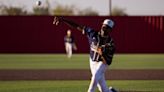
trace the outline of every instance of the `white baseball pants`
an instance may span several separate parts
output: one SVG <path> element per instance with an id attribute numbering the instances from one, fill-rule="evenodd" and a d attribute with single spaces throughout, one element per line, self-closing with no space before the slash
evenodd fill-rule
<path id="1" fill-rule="evenodd" d="M 65 43 L 65 47 L 66 53 L 68 58 L 71 58 L 72 54 L 72 44 L 70 43 Z"/>
<path id="2" fill-rule="evenodd" d="M 108 66 L 109 65 L 107 65 L 100 61 L 100 62 L 91 61 L 93 60 L 90 58 L 90 67 L 92 76 L 88 91 L 89 92 L 95 92 L 96 87 L 98 87 L 99 91 L 102 92 L 110 92 L 110 91 L 106 84 L 105 77 L 105 72 Z"/>

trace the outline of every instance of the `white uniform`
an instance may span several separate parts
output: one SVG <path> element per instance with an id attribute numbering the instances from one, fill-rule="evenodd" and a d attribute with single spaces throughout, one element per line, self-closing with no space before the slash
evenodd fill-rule
<path id="1" fill-rule="evenodd" d="M 105 72 L 108 66 L 109 65 L 111 64 L 113 55 L 115 50 L 114 47 L 114 43 L 111 37 L 109 36 L 110 37 L 105 37 L 105 38 L 100 36 L 100 34 L 96 31 L 88 27 L 85 27 L 83 31 L 87 36 L 89 41 L 90 49 L 90 67 L 92 76 L 88 91 L 89 92 L 95 92 L 96 87 L 98 87 L 99 91 L 102 92 L 116 92 L 113 88 L 111 89 L 110 90 L 106 84 L 105 77 Z M 105 46 L 102 52 L 102 56 L 98 53 L 98 48 L 104 46 L 104 45 L 108 47 L 106 49 Z M 104 60 L 105 58 L 105 64 L 102 58 L 103 55 Z M 108 22 L 107 20 L 106 22 Z"/>
<path id="2" fill-rule="evenodd" d="M 66 53 L 68 58 L 71 58 L 72 56 L 72 49 L 74 46 L 75 45 L 73 36 L 71 34 L 71 30 L 67 30 L 67 34 L 64 38 L 65 46 Z"/>
<path id="3" fill-rule="evenodd" d="M 66 53 L 68 58 L 71 58 L 72 54 L 72 50 L 74 42 L 74 40 L 72 36 L 68 37 L 69 36 L 65 36 L 64 40 L 65 42 L 65 47 Z"/>

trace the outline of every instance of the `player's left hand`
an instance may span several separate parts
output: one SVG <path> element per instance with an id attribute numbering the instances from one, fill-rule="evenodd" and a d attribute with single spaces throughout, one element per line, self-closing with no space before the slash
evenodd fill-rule
<path id="1" fill-rule="evenodd" d="M 53 24 L 57 25 L 55 26 L 59 25 L 60 20 L 59 17 L 54 17 Z"/>
<path id="2" fill-rule="evenodd" d="M 77 47 L 74 43 L 73 45 L 73 48 L 76 52 L 77 48 Z"/>

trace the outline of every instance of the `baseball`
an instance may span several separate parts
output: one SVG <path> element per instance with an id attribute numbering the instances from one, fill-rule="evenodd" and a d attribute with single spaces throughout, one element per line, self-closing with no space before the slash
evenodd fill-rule
<path id="1" fill-rule="evenodd" d="M 39 6 L 41 5 L 41 1 L 36 1 L 36 5 Z"/>

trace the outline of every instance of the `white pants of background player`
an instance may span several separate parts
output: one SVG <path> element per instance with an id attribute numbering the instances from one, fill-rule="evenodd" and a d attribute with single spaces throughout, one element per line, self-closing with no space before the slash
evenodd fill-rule
<path id="1" fill-rule="evenodd" d="M 91 81 L 89 87 L 88 92 L 95 92 L 96 87 L 98 87 L 99 91 L 102 92 L 111 92 L 107 86 L 106 84 L 105 77 L 105 72 L 108 66 L 109 65 L 107 65 L 100 61 L 100 62 L 91 61 L 93 60 L 90 58 L 90 67 L 92 75 Z"/>
<path id="2" fill-rule="evenodd" d="M 72 54 L 72 44 L 67 42 L 65 43 L 65 47 L 66 53 L 68 58 L 71 58 Z"/>

